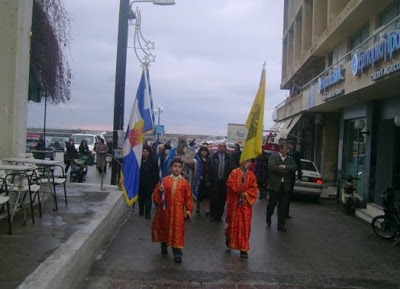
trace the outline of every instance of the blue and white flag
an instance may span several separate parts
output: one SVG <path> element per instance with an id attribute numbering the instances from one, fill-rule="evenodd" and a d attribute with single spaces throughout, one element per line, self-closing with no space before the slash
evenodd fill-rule
<path id="1" fill-rule="evenodd" d="M 147 66 L 146 73 L 147 80 L 148 92 L 149 98 L 150 108 L 152 119 L 153 128 L 154 128 L 155 122 L 154 110 L 152 94 L 150 78 L 149 70 Z"/>
<path id="2" fill-rule="evenodd" d="M 142 72 L 142 74 L 137 93 L 137 98 L 139 101 L 139 108 L 143 108 L 142 115 L 144 122 L 144 133 L 148 132 L 152 133 L 152 132 L 154 128 L 154 112 L 152 108 L 152 101 L 150 98 L 150 89 L 148 83 L 148 78 L 149 76 L 147 71 L 146 73 L 146 68 L 144 65 Z"/>
<path id="3" fill-rule="evenodd" d="M 148 91 L 145 68 L 143 70 L 142 75 L 135 100 L 132 109 L 122 150 L 123 154 L 123 160 L 121 172 L 120 185 L 124 195 L 126 203 L 131 206 L 137 201 L 139 189 L 140 169 L 142 157 L 143 144 L 145 132 L 153 130 L 152 112 L 149 104 Z"/>

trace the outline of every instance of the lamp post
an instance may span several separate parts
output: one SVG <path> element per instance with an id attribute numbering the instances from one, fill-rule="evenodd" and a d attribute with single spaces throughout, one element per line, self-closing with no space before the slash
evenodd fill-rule
<path id="1" fill-rule="evenodd" d="M 360 173 L 359 175 L 359 166 L 360 148 L 360 138 L 363 134 L 368 135 L 370 134 L 369 131 L 364 132 L 362 131 L 365 127 L 366 125 L 364 120 L 360 119 L 359 119 L 355 121 L 354 126 L 357 131 L 357 152 L 356 171 L 356 185 L 357 193 L 359 193 L 358 187 L 359 179 L 361 175 Z"/>
<path id="2" fill-rule="evenodd" d="M 158 116 L 157 129 L 155 130 L 157 138 L 157 140 L 159 140 L 159 136 L 160 132 L 159 134 L 160 118 L 161 114 L 163 111 L 163 107 L 161 105 L 157 105 L 159 106 L 155 109 L 154 110 L 154 114 Z"/>
<path id="3" fill-rule="evenodd" d="M 128 33 L 128 23 L 131 12 L 131 7 L 134 2 L 151 2 L 156 5 L 175 5 L 175 0 L 135 0 L 130 3 L 129 0 L 120 0 L 118 32 L 117 52 L 116 63 L 115 93 L 114 96 L 114 108 L 113 131 L 113 153 L 118 149 L 118 132 L 124 129 L 124 110 L 125 90 L 126 68 Z M 120 170 L 120 166 L 116 160 L 113 160 L 112 167 L 111 184 L 116 186 L 118 173 Z"/>
<path id="4" fill-rule="evenodd" d="M 158 115 L 158 122 L 157 124 L 159 127 L 160 123 L 160 116 L 163 111 L 163 108 L 160 104 L 154 111 L 155 114 Z"/>

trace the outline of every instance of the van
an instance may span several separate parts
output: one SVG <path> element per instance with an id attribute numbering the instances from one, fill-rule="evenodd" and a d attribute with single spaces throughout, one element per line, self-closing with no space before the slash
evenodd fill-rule
<path id="1" fill-rule="evenodd" d="M 90 151 L 94 151 L 94 146 L 96 142 L 96 136 L 98 135 L 92 134 L 77 133 L 77 134 L 70 135 L 72 136 L 70 137 L 74 139 L 75 148 L 78 150 L 81 142 L 83 141 L 81 140 L 86 140 Z M 100 137 L 105 140 L 104 135 L 100 134 L 99 135 Z"/>

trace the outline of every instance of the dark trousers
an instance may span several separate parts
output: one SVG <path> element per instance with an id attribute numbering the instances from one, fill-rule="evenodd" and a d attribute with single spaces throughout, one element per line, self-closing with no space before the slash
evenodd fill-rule
<path id="1" fill-rule="evenodd" d="M 172 247 L 172 252 L 174 257 L 182 257 L 182 249 L 178 248 Z M 161 242 L 161 248 L 163 249 L 167 249 L 168 247 L 168 246 L 165 242 Z"/>
<path id="2" fill-rule="evenodd" d="M 275 207 L 278 206 L 278 228 L 284 227 L 287 214 L 287 210 L 288 196 L 289 198 L 288 192 L 284 192 L 284 184 L 282 183 L 280 187 L 280 191 L 279 192 L 273 191 L 269 191 L 269 195 L 267 205 L 267 220 L 271 220 L 271 216 L 273 215 Z"/>
<path id="3" fill-rule="evenodd" d="M 291 201 L 293 195 L 293 191 L 295 183 L 295 178 L 294 176 L 291 180 L 291 191 L 289 192 L 288 193 L 287 208 L 286 213 L 287 211 L 287 215 L 285 216 L 287 216 L 291 215 L 289 213 L 289 209 Z"/>
<path id="4" fill-rule="evenodd" d="M 227 193 L 226 180 L 218 180 L 217 183 L 217 189 L 214 193 L 211 199 L 210 210 L 210 215 L 216 219 L 221 219 L 223 215 L 225 206 Z"/>
<path id="5" fill-rule="evenodd" d="M 145 215 L 148 219 L 150 216 L 152 204 L 152 197 L 151 193 L 145 193 L 139 192 L 139 215 Z"/>
<path id="6" fill-rule="evenodd" d="M 289 212 L 290 205 L 293 194 L 293 187 L 292 190 L 289 192 L 288 193 L 287 207 L 286 210 L 286 216 L 289 216 L 290 215 Z"/>
<path id="7" fill-rule="evenodd" d="M 65 174 L 67 174 L 69 169 L 71 165 L 71 160 L 65 160 L 66 167 L 65 168 Z"/>

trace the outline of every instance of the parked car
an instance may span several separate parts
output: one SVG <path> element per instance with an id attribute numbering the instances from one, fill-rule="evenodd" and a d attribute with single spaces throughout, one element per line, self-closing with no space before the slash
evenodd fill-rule
<path id="1" fill-rule="evenodd" d="M 311 196 L 316 201 L 318 201 L 322 192 L 323 188 L 323 183 L 321 175 L 313 162 L 305 159 L 301 159 L 302 171 L 302 177 L 301 181 L 296 181 L 293 192 L 296 195 L 304 195 Z M 296 173 L 296 180 L 297 178 L 297 171 Z"/>
<path id="2" fill-rule="evenodd" d="M 36 146 L 39 140 L 39 136 L 27 136 L 26 145 L 26 151 L 29 152 L 33 152 L 33 154 L 34 158 L 41 159 L 49 158 L 50 160 L 54 160 L 56 157 L 56 153 L 55 148 L 51 147 L 50 143 L 46 138 L 45 143 L 45 147 L 44 152 L 39 152 L 41 151 L 36 150 Z"/>
<path id="3" fill-rule="evenodd" d="M 65 145 L 65 141 L 63 137 L 53 137 L 50 143 L 50 146 L 54 148 L 57 151 L 64 151 Z"/>
<path id="4" fill-rule="evenodd" d="M 220 143 L 226 142 L 227 140 L 225 136 L 214 136 L 209 139 L 204 141 L 207 145 L 216 145 L 216 146 Z"/>
<path id="5" fill-rule="evenodd" d="M 77 133 L 70 136 L 74 139 L 75 148 L 78 150 L 79 148 L 79 146 L 82 140 L 86 140 L 88 145 L 89 150 L 93 152 L 94 150 L 94 146 L 96 142 L 96 136 L 98 135 L 93 134 Z M 103 134 L 99 134 L 100 137 L 105 140 L 105 138 Z"/>
<path id="6" fill-rule="evenodd" d="M 28 135 L 26 139 L 26 151 L 33 150 L 34 150 L 37 144 L 39 139 L 39 135 L 31 136 L 33 135 Z"/>

